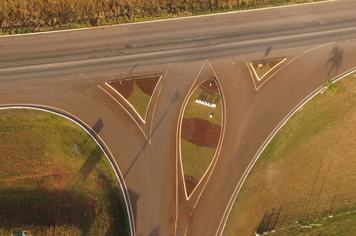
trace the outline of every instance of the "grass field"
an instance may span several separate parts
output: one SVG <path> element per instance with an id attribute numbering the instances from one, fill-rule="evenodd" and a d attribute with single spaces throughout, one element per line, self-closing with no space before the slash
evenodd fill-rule
<path id="1" fill-rule="evenodd" d="M 130 235 L 128 219 L 124 200 L 118 180 L 109 162 L 101 150 L 90 136 L 81 128 L 69 120 L 53 114 L 34 110 L 16 109 L 0 110 L 0 179 L 0 235 L 9 235 L 14 232 L 28 229 L 28 234 L 37 235 Z M 74 143 L 78 146 L 79 154 L 72 153 Z"/>
<path id="2" fill-rule="evenodd" d="M 230 11 L 257 8 L 280 5 L 319 1 L 321 0 L 221 0 L 217 1 L 213 0 L 144 0 L 134 0 L 130 1 L 118 0 L 35 0 L 4 0 L 0 5 L 0 34 L 11 34 L 55 30 L 85 27 L 126 23 L 168 18 Z"/>
<path id="3" fill-rule="evenodd" d="M 340 88 L 334 96 L 330 96 L 329 92 L 317 95 L 296 113 L 289 120 L 270 142 L 252 169 L 237 197 L 225 229 L 224 235 L 253 235 L 257 231 L 270 231 L 273 227 L 277 231 L 271 235 L 354 235 L 356 222 L 356 170 L 356 132 L 356 84 L 355 77 L 351 75 L 338 82 Z M 322 224 L 322 226 L 309 229 L 301 229 L 300 226 L 309 226 L 313 224 Z M 278 219 L 272 215 L 272 210 L 276 213 L 281 209 Z M 269 225 L 264 224 L 269 218 L 274 223 Z"/>

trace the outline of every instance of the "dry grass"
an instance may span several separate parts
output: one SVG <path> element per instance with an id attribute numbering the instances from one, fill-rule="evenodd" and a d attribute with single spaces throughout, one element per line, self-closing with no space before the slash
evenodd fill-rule
<path id="1" fill-rule="evenodd" d="M 244 184 L 237 198 L 229 218 L 224 235 L 251 235 L 258 230 L 265 213 L 271 213 L 273 209 L 282 209 L 275 227 L 276 231 L 275 235 L 354 235 L 356 216 L 354 212 L 356 204 L 356 162 L 355 153 L 356 135 L 354 131 L 356 127 L 356 84 L 352 75 L 339 82 L 340 89 L 333 97 L 327 93 L 319 94 L 305 105 L 301 110 L 297 112 L 275 136 L 254 166 Z M 306 225 L 313 223 L 322 223 L 323 227 L 306 230 L 302 231 L 296 223 L 297 220 L 299 224 Z M 334 216 L 330 221 L 329 214 Z M 347 211 L 351 215 L 344 215 Z"/>
<path id="2" fill-rule="evenodd" d="M 221 0 L 217 1 L 211 0 L 173 0 L 169 1 L 163 0 L 134 0 L 132 1 L 120 0 L 19 0 L 3 0 L 0 5 L 0 33 L 5 34 L 9 34 L 33 32 L 60 29 L 116 24 L 149 20 L 201 14 L 262 7 L 317 1 L 319 0 Z"/>
<path id="3" fill-rule="evenodd" d="M 101 150 L 87 133 L 75 124 L 61 117 L 48 113 L 31 110 L 17 109 L 0 111 L 0 171 L 0 235 L 9 235 L 14 232 L 27 229 L 31 235 L 130 235 L 126 209 L 120 186 L 111 166 Z M 74 142 L 78 145 L 80 154 L 71 154 Z"/>

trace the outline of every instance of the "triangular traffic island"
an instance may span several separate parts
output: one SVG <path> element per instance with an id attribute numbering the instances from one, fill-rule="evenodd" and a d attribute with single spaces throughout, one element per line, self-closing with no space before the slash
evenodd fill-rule
<path id="1" fill-rule="evenodd" d="M 209 168 L 216 155 L 217 148 L 220 144 L 223 122 L 223 112 L 222 97 L 217 80 L 214 78 L 209 78 L 201 83 L 192 93 L 184 106 L 179 137 L 180 157 L 184 179 L 184 185 L 186 193 L 188 199 L 203 177 Z"/>
<path id="2" fill-rule="evenodd" d="M 140 117 L 141 120 L 145 123 L 147 116 L 148 109 L 154 92 L 160 79 L 163 77 L 160 73 L 159 75 L 155 75 L 145 76 L 130 78 L 111 80 L 106 82 L 106 84 L 119 94 L 132 108 L 136 114 Z"/>
<path id="3" fill-rule="evenodd" d="M 275 71 L 281 63 L 282 64 L 285 60 L 286 62 L 286 57 L 281 57 L 279 58 L 267 59 L 256 61 L 251 62 L 250 65 L 252 70 L 258 81 L 260 81 L 265 78 L 273 71 Z"/>

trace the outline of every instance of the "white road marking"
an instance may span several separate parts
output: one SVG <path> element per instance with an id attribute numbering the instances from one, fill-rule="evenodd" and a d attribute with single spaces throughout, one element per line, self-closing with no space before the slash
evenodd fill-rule
<path id="1" fill-rule="evenodd" d="M 226 125 L 226 107 L 224 95 L 221 84 L 216 73 L 211 65 L 207 59 L 207 62 L 212 70 L 218 83 L 219 91 L 221 95 L 221 102 L 223 107 L 222 112 L 223 118 L 221 135 L 217 149 L 213 159 L 208 168 L 201 179 L 202 180 L 209 170 L 210 170 L 209 174 L 201 191 L 193 207 L 192 212 L 193 212 L 197 205 L 205 189 L 207 184 L 209 181 L 213 171 L 220 156 L 221 148 L 222 146 L 225 133 Z M 199 181 L 198 185 L 201 182 Z"/>
<path id="2" fill-rule="evenodd" d="M 94 83 L 91 79 L 87 77 L 80 73 L 79 75 L 87 79 L 91 82 Z"/>
<path id="3" fill-rule="evenodd" d="M 232 209 L 233 205 L 240 190 L 250 171 L 259 157 L 272 139 L 276 134 L 284 125 L 290 118 L 292 116 L 303 106 L 310 100 L 319 93 L 323 90 L 323 85 L 311 92 L 303 101 L 302 101 L 291 110 L 288 114 L 274 129 L 267 138 L 262 145 L 258 150 L 248 166 L 245 171 L 242 177 L 238 183 L 231 197 L 225 210 L 217 231 L 216 236 L 219 235 L 221 236 L 225 227 L 228 217 Z M 356 67 L 353 67 L 348 73 L 337 76 L 332 79 L 333 83 L 351 74 L 356 72 Z M 220 235 L 219 233 L 220 230 Z"/>
<path id="4" fill-rule="evenodd" d="M 126 208 L 129 215 L 129 219 L 130 229 L 131 236 L 135 236 L 136 235 L 135 231 L 135 227 L 133 227 L 134 223 L 134 219 L 132 216 L 133 212 L 130 199 L 128 195 L 127 187 L 120 169 L 112 153 L 106 144 L 98 134 L 89 126 L 83 121 L 77 117 L 70 113 L 55 107 L 45 105 L 33 104 L 14 105 L 8 104 L 0 104 L 0 110 L 11 109 L 30 109 L 43 111 L 58 115 L 67 119 L 73 122 L 79 126 L 88 133 L 97 144 L 103 152 L 109 161 L 119 181 L 121 188 L 123 192 Z M 92 134 L 87 130 L 90 130 L 96 135 L 96 139 Z M 109 155 L 102 146 L 101 142 L 109 153 Z M 97 139 L 99 139 L 101 143 L 100 144 Z M 108 157 L 111 156 L 112 160 Z M 78 120 L 79 122 L 75 121 Z"/>
<path id="5" fill-rule="evenodd" d="M 108 95 L 118 104 L 123 108 L 125 112 L 129 115 L 139 128 L 147 140 L 148 142 L 149 140 L 147 136 L 141 127 L 136 120 L 127 110 L 121 103 L 116 100 L 117 99 L 112 96 L 112 95 L 99 85 L 97 85 L 98 87 Z M 109 86 L 110 88 L 112 87 L 110 86 Z M 114 91 L 116 91 L 115 89 Z"/>
<path id="6" fill-rule="evenodd" d="M 152 132 L 152 128 L 153 122 L 155 111 L 159 97 L 163 86 L 163 84 L 160 85 L 161 86 L 158 92 L 158 94 L 154 105 L 151 119 L 150 132 L 149 143 L 151 143 Z M 170 63 L 169 63 L 166 71 L 163 78 L 160 78 L 160 79 L 157 84 L 157 86 L 156 84 L 157 87 L 161 80 L 162 80 L 161 84 L 162 83 L 164 82 L 162 81 L 166 78 L 170 65 Z M 154 92 L 153 93 L 154 95 Z"/>
<path id="7" fill-rule="evenodd" d="M 248 63 L 243 55 L 241 53 L 241 56 L 245 62 L 246 66 L 248 69 L 250 73 L 251 78 L 253 82 L 256 92 L 258 89 L 256 86 L 256 84 L 254 80 L 254 78 Z"/>
<path id="8" fill-rule="evenodd" d="M 181 123 L 183 112 L 185 109 L 186 104 L 190 94 L 197 80 L 207 61 L 208 60 L 205 60 L 199 72 L 193 82 L 183 102 L 183 105 L 180 110 L 178 118 L 176 136 L 176 148 L 177 146 L 176 155 L 176 216 L 175 227 L 175 231 L 174 235 L 176 236 L 177 232 L 178 212 L 179 209 L 178 204 L 178 194 L 179 188 L 178 190 L 179 174 L 179 164 L 180 162 L 182 178 L 184 189 L 186 200 L 188 200 L 187 197 L 185 184 L 183 168 L 182 163 L 181 156 L 180 152 L 181 148 L 180 136 L 181 132 Z"/>

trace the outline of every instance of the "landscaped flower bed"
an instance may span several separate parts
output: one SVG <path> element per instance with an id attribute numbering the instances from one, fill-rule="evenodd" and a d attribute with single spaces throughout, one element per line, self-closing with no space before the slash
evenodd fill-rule
<path id="1" fill-rule="evenodd" d="M 201 83 L 192 93 L 189 98 L 183 112 L 183 116 L 181 122 L 180 145 L 180 152 L 181 160 L 184 176 L 185 185 L 187 196 L 189 196 L 206 172 L 215 156 L 216 150 L 219 144 L 222 130 L 222 118 L 223 114 L 222 109 L 221 94 L 216 79 L 210 78 Z"/>
<path id="2" fill-rule="evenodd" d="M 271 72 L 273 68 L 277 67 L 280 63 L 284 62 L 287 59 L 284 57 L 280 58 L 279 58 L 264 60 L 251 62 L 250 64 L 258 80 L 260 80 L 264 77 L 270 72 Z"/>
<path id="3" fill-rule="evenodd" d="M 145 122 L 148 109 L 151 99 L 153 93 L 162 75 L 154 75 L 152 76 L 147 76 L 132 78 L 113 80 L 107 82 L 107 86 L 108 85 L 118 93 L 129 103 L 144 122 Z"/>

